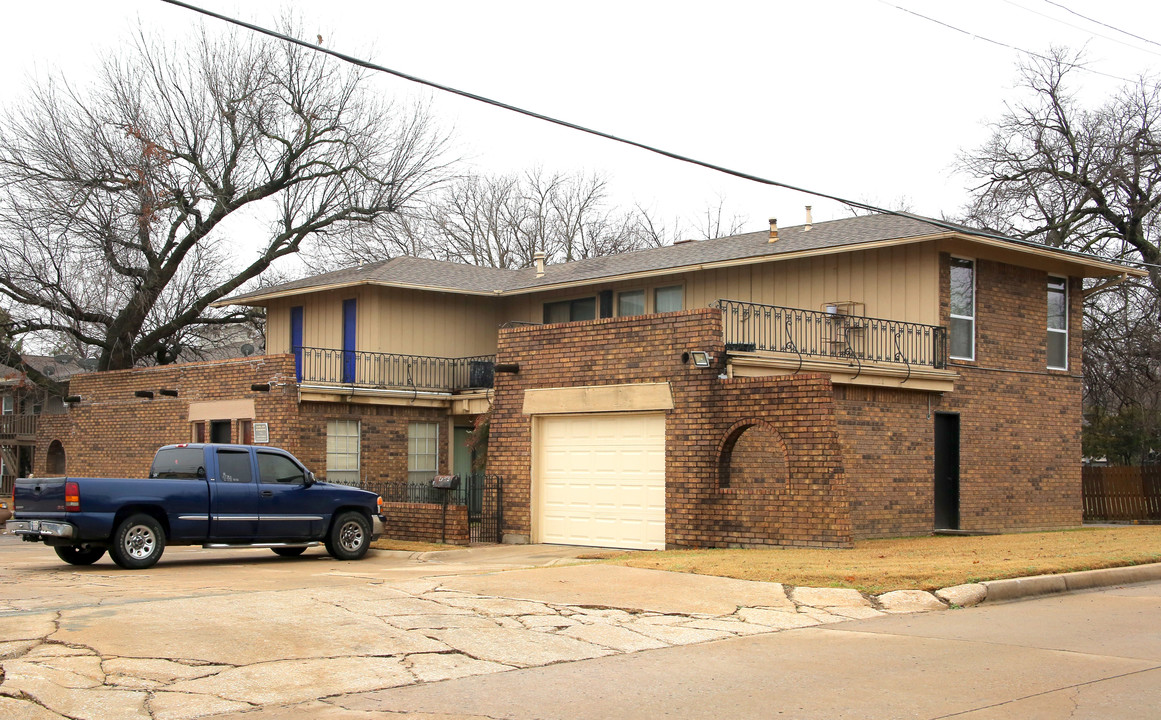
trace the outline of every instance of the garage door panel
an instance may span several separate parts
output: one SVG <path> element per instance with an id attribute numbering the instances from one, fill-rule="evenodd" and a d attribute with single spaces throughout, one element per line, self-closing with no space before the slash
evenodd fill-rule
<path id="1" fill-rule="evenodd" d="M 598 546 L 655 549 L 664 549 L 664 418 L 662 414 L 638 415 L 603 414 L 595 415 L 541 418 L 538 427 L 538 504 L 541 541 Z"/>

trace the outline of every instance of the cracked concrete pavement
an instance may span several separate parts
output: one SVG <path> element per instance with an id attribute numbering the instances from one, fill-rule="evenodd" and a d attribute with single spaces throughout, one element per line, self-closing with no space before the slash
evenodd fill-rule
<path id="1" fill-rule="evenodd" d="M 363 562 L 339 563 L 316 551 L 289 560 L 258 550 L 230 551 L 172 548 L 158 567 L 142 572 L 120 571 L 105 559 L 91 567 L 66 566 L 48 549 L 0 535 L 0 562 L 5 574 L 0 597 L 0 715 L 10 719 L 167 720 L 247 714 L 267 708 L 299 708 L 308 718 L 319 699 L 338 698 L 414 685 L 865 619 L 946 608 L 947 604 L 929 593 L 902 592 L 870 599 L 852 590 L 808 588 L 590 564 L 576 558 L 587 549 L 539 546 L 501 546 L 422 554 L 375 551 Z"/>

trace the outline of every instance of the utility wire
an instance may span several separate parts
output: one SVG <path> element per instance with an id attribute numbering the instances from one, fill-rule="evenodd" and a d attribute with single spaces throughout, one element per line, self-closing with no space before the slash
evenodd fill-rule
<path id="1" fill-rule="evenodd" d="M 1086 16 L 1079 13 L 1054 0 L 1044 0 L 1049 4 L 1053 5 L 1069 13 L 1085 20 L 1102 26 L 1147 43 L 1161 47 L 1161 43 L 1149 39 L 1121 29 L 1114 26 Z"/>
<path id="2" fill-rule="evenodd" d="M 1068 67 L 1128 83 L 1134 82 L 1127 78 L 1095 70 L 1084 65 L 1054 59 L 1047 56 L 977 34 L 907 8 L 899 6 L 885 0 L 878 0 L 883 4 L 914 16 L 976 39 L 1042 60 L 1050 62 L 1059 62 Z"/>
<path id="3" fill-rule="evenodd" d="M 1005 3 L 1024 11 L 1080 31 L 1085 33 L 1129 48 L 1137 51 L 1151 54 L 1161 57 L 1161 52 L 1137 46 L 1119 39 L 1090 30 L 1045 13 L 1032 9 L 1012 0 L 1004 0 Z M 1067 11 L 1073 12 L 1050 0 L 1045 1 Z"/>
<path id="4" fill-rule="evenodd" d="M 402 79 L 560 126 L 644 150 L 659 155 L 742 179 L 769 186 L 776 187 L 830 200 L 855 208 L 919 221 L 954 232 L 1019 244 L 1040 249 L 1048 247 L 1040 243 L 1005 236 L 907 212 L 883 208 L 870 204 L 758 176 L 700 160 L 519 107 L 497 100 L 421 78 L 290 36 L 280 32 L 228 16 L 179 0 L 160 0 L 166 3 L 318 52 L 326 54 L 360 67 L 392 75 Z M 1108 262 L 1107 258 L 1076 251 L 1057 248 L 1057 250 L 1074 256 Z"/>

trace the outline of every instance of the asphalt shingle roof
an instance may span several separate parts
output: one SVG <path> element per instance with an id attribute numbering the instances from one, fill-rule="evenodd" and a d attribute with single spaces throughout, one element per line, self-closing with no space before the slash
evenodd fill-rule
<path id="1" fill-rule="evenodd" d="M 780 228 L 778 242 L 770 243 L 768 230 L 570 262 L 546 265 L 544 277 L 537 278 L 534 267 L 514 270 L 492 268 L 406 256 L 317 275 L 229 298 L 226 302 L 245 303 L 250 300 L 301 290 L 362 283 L 422 287 L 438 290 L 480 293 L 510 293 L 567 283 L 614 278 L 622 275 L 680 269 L 702 264 L 750 258 L 757 260 L 778 255 L 929 235 L 944 231 L 939 226 L 919 220 L 888 215 L 872 215 L 817 223 L 808 230 L 803 226 Z"/>

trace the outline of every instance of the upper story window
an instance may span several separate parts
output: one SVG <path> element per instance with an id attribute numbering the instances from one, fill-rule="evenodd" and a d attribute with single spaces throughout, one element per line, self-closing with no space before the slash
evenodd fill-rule
<path id="1" fill-rule="evenodd" d="M 645 315 L 645 300 L 646 298 L 644 290 L 633 290 L 618 293 L 617 300 L 617 316 L 621 317 L 626 316 Z"/>
<path id="2" fill-rule="evenodd" d="M 1051 369 L 1068 370 L 1068 294 L 1066 278 L 1049 276 L 1047 282 L 1047 367 Z"/>
<path id="3" fill-rule="evenodd" d="M 14 396 L 10 395 L 4 395 L 0 400 L 0 414 L 9 415 L 14 413 L 15 405 Z"/>
<path id="4" fill-rule="evenodd" d="M 957 359 L 974 360 L 975 312 L 975 261 L 954 257 L 951 260 L 950 274 L 950 357 Z"/>
<path id="5" fill-rule="evenodd" d="M 586 297 L 577 299 L 544 303 L 543 323 L 554 323 L 571 322 L 597 319 L 597 302 L 595 297 Z"/>
<path id="6" fill-rule="evenodd" d="M 675 312 L 683 310 L 683 290 L 682 286 L 671 286 L 669 287 L 659 287 L 654 290 L 654 313 Z"/>

